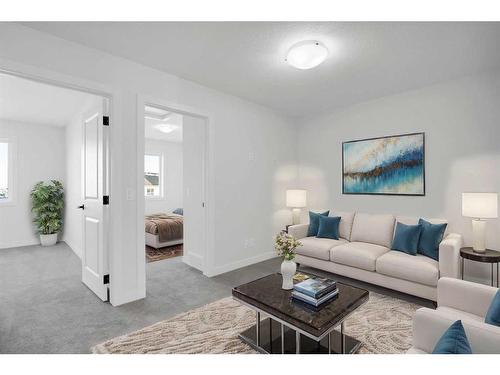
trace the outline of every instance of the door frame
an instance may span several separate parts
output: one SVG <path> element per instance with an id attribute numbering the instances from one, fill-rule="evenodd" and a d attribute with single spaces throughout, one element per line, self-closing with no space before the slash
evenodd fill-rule
<path id="1" fill-rule="evenodd" d="M 7 75 L 62 88 L 86 93 L 101 97 L 106 104 L 103 107 L 103 116 L 109 116 L 111 125 L 116 117 L 116 110 L 114 106 L 114 100 L 118 94 L 109 85 L 101 84 L 95 82 L 58 73 L 49 70 L 28 65 L 0 58 L 0 74 Z M 115 296 L 120 294 L 120 285 L 112 283 L 113 277 L 111 277 L 113 270 L 118 264 L 112 260 L 119 259 L 119 251 L 113 245 L 113 229 L 111 224 L 113 216 L 113 206 L 110 205 L 106 210 L 105 215 L 104 230 L 108 232 L 106 250 L 107 248 L 107 256 L 109 279 L 109 302 L 113 305 L 119 305 L 121 301 L 115 301 Z M 120 184 L 113 184 L 113 181 L 117 176 L 112 175 L 113 167 L 118 161 L 115 160 L 112 143 L 112 133 L 119 131 L 115 126 L 110 126 L 109 129 L 104 129 L 104 140 L 107 144 L 107 176 L 106 174 L 108 195 L 112 195 L 112 187 Z"/>
<path id="2" fill-rule="evenodd" d="M 205 213 L 204 218 L 205 242 L 203 252 L 203 257 L 201 266 L 203 274 L 209 277 L 213 275 L 214 243 L 214 229 L 213 225 L 214 221 L 214 181 L 213 176 L 214 162 L 213 164 L 214 156 L 212 145 L 213 133 L 213 115 L 203 110 L 153 97 L 145 95 L 138 95 L 137 102 L 137 167 L 137 191 L 143 191 L 143 171 L 145 147 L 145 133 L 144 106 L 151 106 L 180 114 L 202 119 L 205 123 L 204 177 L 204 188 L 203 194 L 205 198 Z M 138 264 L 143 264 L 144 282 L 146 277 L 145 270 L 145 266 L 146 262 L 144 254 L 145 245 L 144 226 L 144 218 L 145 206 L 144 199 L 137 199 L 137 232 Z M 193 265 L 188 253 L 183 259 L 186 264 Z"/>

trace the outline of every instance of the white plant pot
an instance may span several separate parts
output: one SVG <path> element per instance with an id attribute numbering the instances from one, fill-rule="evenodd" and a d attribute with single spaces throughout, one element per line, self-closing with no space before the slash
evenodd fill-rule
<path id="1" fill-rule="evenodd" d="M 56 244 L 58 235 L 57 233 L 53 234 L 44 235 L 46 234 L 40 234 L 40 241 L 42 246 L 52 246 Z"/>
<path id="2" fill-rule="evenodd" d="M 282 285 L 282 289 L 286 290 L 290 290 L 293 289 L 293 276 L 295 275 L 296 271 L 296 267 L 297 267 L 295 262 L 290 260 L 284 260 L 281 265 L 281 272 L 283 280 Z"/>

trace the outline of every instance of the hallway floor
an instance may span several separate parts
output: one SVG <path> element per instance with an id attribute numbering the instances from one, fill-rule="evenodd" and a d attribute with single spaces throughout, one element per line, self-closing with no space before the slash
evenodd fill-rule
<path id="1" fill-rule="evenodd" d="M 280 260 L 276 258 L 208 279 L 200 272 L 184 264 L 179 257 L 147 264 L 147 295 L 145 299 L 117 307 L 102 302 L 81 283 L 81 261 L 63 241 L 52 247 L 32 246 L 0 250 L 0 353 L 89 353 L 92 346 L 113 337 L 130 332 L 230 295 L 232 287 L 279 270 Z M 427 301 L 351 280 L 351 284 L 358 284 L 376 292 L 389 294 L 425 305 L 432 305 Z M 344 278 L 335 276 L 339 281 Z"/>

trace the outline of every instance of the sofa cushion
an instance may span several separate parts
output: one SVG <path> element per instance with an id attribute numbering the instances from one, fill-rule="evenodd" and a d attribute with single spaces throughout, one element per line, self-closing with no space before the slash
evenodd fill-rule
<path id="1" fill-rule="evenodd" d="M 340 246 L 334 247 L 330 252 L 330 258 L 333 262 L 358 268 L 370 271 L 375 271 L 377 258 L 389 251 L 389 248 L 369 243 L 359 242 L 351 242 Z"/>
<path id="2" fill-rule="evenodd" d="M 343 239 L 335 240 L 326 238 L 307 237 L 299 240 L 303 244 L 296 249 L 296 253 L 302 255 L 324 260 L 330 260 L 330 250 L 332 247 L 341 245 L 347 242 Z"/>
<path id="3" fill-rule="evenodd" d="M 354 219 L 351 236 L 351 241 L 356 242 L 365 242 L 375 244 L 386 247 L 391 247 L 393 236 L 395 219 L 393 215 L 384 214 L 382 215 L 375 215 L 360 213 L 356 213 Z"/>
<path id="4" fill-rule="evenodd" d="M 340 237 L 345 239 L 349 241 L 351 236 L 352 227 L 355 214 L 355 212 L 334 211 L 330 211 L 330 212 L 329 216 L 336 217 L 341 217 L 341 220 L 339 226 L 339 233 Z"/>
<path id="5" fill-rule="evenodd" d="M 391 251 L 377 258 L 376 267 L 376 271 L 379 273 L 397 278 L 406 280 L 431 286 L 436 286 L 439 276 L 439 267 L 438 262 L 428 257 L 418 254 L 416 256 L 397 251 Z"/>

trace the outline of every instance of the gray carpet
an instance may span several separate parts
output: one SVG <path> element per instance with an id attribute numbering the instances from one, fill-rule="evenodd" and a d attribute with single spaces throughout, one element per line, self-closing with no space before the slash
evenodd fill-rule
<path id="1" fill-rule="evenodd" d="M 185 265 L 179 257 L 147 264 L 147 295 L 145 299 L 115 308 L 97 299 L 81 282 L 81 269 L 80 260 L 64 242 L 51 247 L 34 246 L 0 250 L 0 353 L 88 353 L 91 347 L 107 340 L 142 328 L 230 295 L 232 287 L 279 270 L 280 260 L 274 259 L 253 265 L 212 278 L 207 278 L 198 271 Z M 387 294 L 425 305 L 431 305 L 428 301 L 336 276 L 339 281 L 346 281 L 382 294 Z M 182 283 L 184 292 L 180 294 L 176 283 Z"/>

